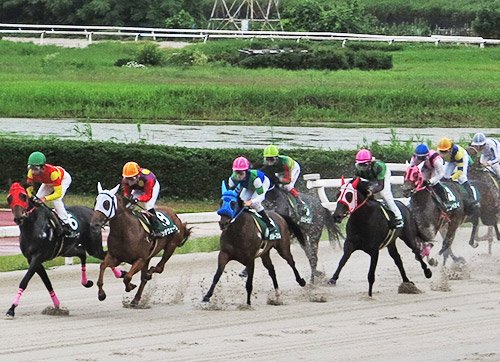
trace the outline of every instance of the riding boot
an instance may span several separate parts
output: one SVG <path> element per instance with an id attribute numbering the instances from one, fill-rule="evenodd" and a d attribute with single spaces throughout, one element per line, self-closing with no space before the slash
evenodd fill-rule
<path id="1" fill-rule="evenodd" d="M 301 199 L 299 192 L 294 188 L 293 187 L 290 191 L 290 193 L 296 200 L 297 210 L 299 214 L 304 214 L 306 206 L 305 202 Z"/>
<path id="2" fill-rule="evenodd" d="M 79 233 L 71 228 L 70 224 L 61 222 L 62 234 L 63 235 L 68 238 L 77 238 L 79 235 Z"/>
<path id="3" fill-rule="evenodd" d="M 149 218 L 151 231 L 150 232 L 150 236 L 154 238 L 163 236 L 163 234 L 161 230 L 161 224 L 159 220 L 158 219 L 156 212 L 154 208 L 152 208 L 148 210 L 150 214 Z"/>
<path id="4" fill-rule="evenodd" d="M 450 211 L 452 208 L 449 204 L 447 197 L 446 192 L 442 184 L 438 182 L 434 185 L 432 187 L 435 193 L 435 199 L 438 203 L 441 208 L 446 212 Z"/>
<path id="5" fill-rule="evenodd" d="M 257 213 L 262 217 L 262 218 L 268 228 L 269 232 L 269 236 L 270 235 L 274 234 L 277 230 L 275 226 L 271 223 L 271 221 L 265 211 L 266 210 L 263 210 Z"/>
<path id="6" fill-rule="evenodd" d="M 462 185 L 467 191 L 469 198 L 469 204 L 472 208 L 476 208 L 479 207 L 479 202 L 475 199 L 474 195 L 475 195 L 473 188 L 472 190 L 472 185 L 468 182 L 470 181 L 467 181 L 462 184 Z"/>

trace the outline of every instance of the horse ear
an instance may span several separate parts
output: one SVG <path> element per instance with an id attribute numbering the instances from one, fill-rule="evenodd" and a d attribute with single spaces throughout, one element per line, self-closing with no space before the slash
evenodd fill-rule
<path id="1" fill-rule="evenodd" d="M 97 187 L 98 192 L 99 194 L 103 192 L 103 190 L 100 182 L 98 182 Z"/>
<path id="2" fill-rule="evenodd" d="M 354 188 L 356 189 L 360 180 L 359 177 L 355 179 L 352 183 L 353 188 Z"/>
<path id="3" fill-rule="evenodd" d="M 224 180 L 222 180 L 222 184 L 221 187 L 222 193 L 225 193 L 227 190 L 226 184 Z"/>
<path id="4" fill-rule="evenodd" d="M 341 185 L 344 185 L 345 183 L 345 179 L 343 175 L 341 177 Z"/>
<path id="5" fill-rule="evenodd" d="M 408 168 L 410 164 L 409 164 L 408 160 L 405 160 L 405 166 Z"/>
<path id="6" fill-rule="evenodd" d="M 117 185 L 111 190 L 110 191 L 111 194 L 114 195 L 116 194 L 120 186 L 120 184 Z"/>

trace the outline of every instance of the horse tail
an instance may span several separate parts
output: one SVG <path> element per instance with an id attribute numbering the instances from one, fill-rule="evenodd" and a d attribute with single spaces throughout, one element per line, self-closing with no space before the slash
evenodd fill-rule
<path id="1" fill-rule="evenodd" d="M 281 215 L 285 220 L 292 234 L 296 237 L 300 244 L 304 247 L 307 243 L 306 238 L 304 234 L 297 223 L 294 222 L 290 216 L 287 216 Z"/>
<path id="2" fill-rule="evenodd" d="M 187 227 L 187 222 L 183 222 L 182 225 L 181 230 L 180 228 L 181 238 L 182 238 L 180 244 L 179 242 L 179 246 L 183 246 L 185 243 L 189 238 L 191 236 L 193 227 Z"/>
<path id="3" fill-rule="evenodd" d="M 330 241 L 330 242 L 334 242 L 335 241 L 340 242 L 345 239 L 345 238 L 340 228 L 340 224 L 336 222 L 335 221 L 333 215 L 329 210 L 325 208 L 324 210 L 325 216 L 325 225 L 327 229 Z"/>

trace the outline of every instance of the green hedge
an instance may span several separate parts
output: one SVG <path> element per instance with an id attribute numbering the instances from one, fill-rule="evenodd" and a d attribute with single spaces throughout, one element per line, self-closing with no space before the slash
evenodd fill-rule
<path id="1" fill-rule="evenodd" d="M 260 167 L 262 149 L 247 150 L 239 149 L 208 149 L 169 147 L 158 145 L 132 144 L 124 144 L 108 142 L 89 142 L 52 139 L 23 139 L 1 138 L 0 147 L 3 162 L 0 183 L 2 189 L 8 190 L 9 181 L 20 181 L 25 179 L 27 157 L 32 151 L 39 150 L 46 154 L 49 163 L 62 166 L 71 173 L 73 181 L 69 192 L 81 194 L 96 194 L 96 185 L 99 180 L 107 190 L 121 182 L 121 170 L 124 163 L 131 160 L 138 162 L 141 166 L 151 169 L 157 176 L 162 186 L 161 196 L 182 199 L 209 199 L 214 200 L 219 197 L 221 181 L 227 179 L 231 172 L 232 159 L 243 154 L 253 162 L 255 167 Z M 298 149 L 284 151 L 302 165 L 302 173 L 320 173 L 323 178 L 337 178 L 343 175 L 350 176 L 354 171 L 353 163 L 355 151 L 338 151 Z M 373 150 L 375 156 L 383 158 L 386 162 L 402 162 L 411 155 L 411 146 L 394 147 L 380 146 L 375 144 Z M 303 181 L 301 180 L 298 187 L 304 189 Z"/>

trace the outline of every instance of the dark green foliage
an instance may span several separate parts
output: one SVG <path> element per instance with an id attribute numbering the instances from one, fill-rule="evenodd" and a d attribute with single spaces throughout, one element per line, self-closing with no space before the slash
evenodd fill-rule
<path id="1" fill-rule="evenodd" d="M 119 58 L 121 59 L 117 59 L 114 64 L 116 66 L 121 67 L 125 65 L 134 59 L 126 58 Z"/>
<path id="2" fill-rule="evenodd" d="M 485 8 L 480 10 L 477 14 L 472 24 L 474 31 L 477 35 L 487 38 L 500 38 L 500 9 L 489 9 Z"/>
<path id="3" fill-rule="evenodd" d="M 136 57 L 136 61 L 141 64 L 146 65 L 150 65 L 155 66 L 162 65 L 165 61 L 165 56 L 164 52 L 160 49 L 158 44 L 148 42 L 140 49 Z"/>
<path id="4" fill-rule="evenodd" d="M 178 13 L 171 17 L 167 18 L 165 22 L 165 26 L 166 28 L 175 29 L 189 29 L 194 28 L 196 23 L 194 18 L 192 17 L 190 13 L 184 10 L 180 10 Z"/>
<path id="5" fill-rule="evenodd" d="M 69 193 L 96 195 L 96 185 L 98 181 L 108 190 L 121 182 L 121 172 L 123 164 L 131 160 L 138 162 L 141 166 L 151 169 L 157 176 L 162 186 L 162 196 L 185 199 L 217 199 L 220 194 L 221 181 L 227 179 L 231 173 L 232 160 L 241 155 L 248 157 L 257 168 L 261 166 L 262 149 L 247 150 L 239 149 L 204 149 L 173 147 L 167 147 L 159 145 L 129 144 L 122 144 L 107 142 L 62 141 L 58 139 L 20 139 L 2 138 L 0 145 L 0 154 L 8 155 L 8 162 L 3 163 L 0 178 L 1 190 L 8 190 L 8 181 L 25 180 L 27 158 L 32 151 L 39 150 L 45 153 L 48 163 L 62 166 L 72 175 L 73 181 Z M 338 151 L 294 149 L 282 152 L 296 159 L 301 165 L 303 174 L 310 173 L 320 173 L 323 178 L 338 178 L 343 175 L 352 175 L 354 171 L 354 160 L 355 151 Z M 391 147 L 376 145 L 373 151 L 375 156 L 391 162 L 402 162 L 412 154 L 408 147 Z M 299 188 L 305 188 L 302 179 L 299 183 Z"/>

